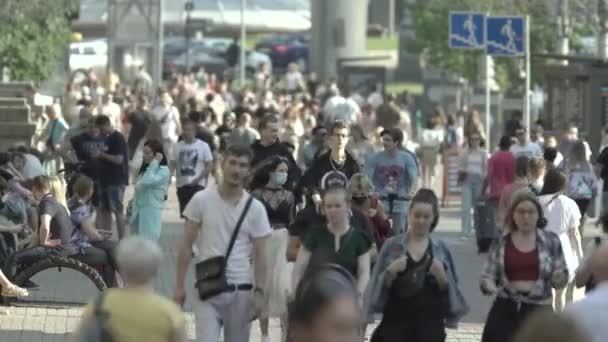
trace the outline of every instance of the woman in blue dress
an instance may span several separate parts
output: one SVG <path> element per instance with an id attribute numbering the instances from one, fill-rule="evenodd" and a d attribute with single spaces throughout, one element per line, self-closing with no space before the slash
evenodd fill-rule
<path id="1" fill-rule="evenodd" d="M 135 191 L 131 204 L 130 223 L 132 234 L 140 235 L 146 238 L 157 242 L 161 234 L 162 222 L 162 211 L 168 188 L 170 179 L 170 173 L 167 164 L 167 159 L 163 149 L 163 145 L 157 140 L 149 140 L 144 144 L 143 153 L 143 163 L 138 175 L 135 185 Z"/>

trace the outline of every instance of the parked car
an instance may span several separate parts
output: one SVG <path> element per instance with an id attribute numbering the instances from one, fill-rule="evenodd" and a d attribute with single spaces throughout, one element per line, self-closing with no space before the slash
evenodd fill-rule
<path id="1" fill-rule="evenodd" d="M 272 66 L 275 68 L 282 69 L 286 68 L 291 63 L 296 63 L 303 72 L 307 70 L 309 58 L 309 46 L 310 38 L 309 33 L 305 32 L 303 33 L 281 34 L 272 35 L 263 40 L 256 45 L 256 51 L 268 54 L 272 62 Z"/>

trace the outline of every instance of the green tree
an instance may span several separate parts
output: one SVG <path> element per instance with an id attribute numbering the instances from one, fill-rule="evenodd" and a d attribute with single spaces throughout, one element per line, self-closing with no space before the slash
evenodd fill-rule
<path id="1" fill-rule="evenodd" d="M 39 82 L 47 79 L 64 56 L 69 43 L 71 34 L 70 27 L 70 17 L 76 12 L 80 1 L 68 0 L 2 0 L 0 4 L 0 69 L 3 67 L 7 68 L 11 79 Z"/>
<path id="2" fill-rule="evenodd" d="M 479 65 L 484 51 L 466 51 L 451 49 L 448 45 L 449 34 L 448 29 L 449 11 L 471 11 L 487 13 L 491 15 L 529 15 L 531 21 L 530 32 L 530 46 L 533 53 L 542 53 L 553 52 L 556 38 L 554 19 L 550 14 L 551 10 L 547 5 L 547 1 L 537 1 L 515 0 L 510 1 L 498 0 L 418 0 L 411 7 L 415 36 L 410 45 L 413 52 L 422 54 L 429 63 L 442 69 L 459 75 L 474 83 L 481 78 Z M 523 60 L 519 58 L 495 58 L 495 77 L 502 90 L 519 93 L 523 92 L 523 83 L 521 79 Z M 532 76 L 532 81 L 537 80 L 533 69 Z"/>

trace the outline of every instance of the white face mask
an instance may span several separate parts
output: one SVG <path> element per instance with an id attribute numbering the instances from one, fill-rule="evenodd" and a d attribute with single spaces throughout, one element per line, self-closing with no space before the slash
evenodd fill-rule
<path id="1" fill-rule="evenodd" d="M 278 186 L 282 186 L 286 183 L 288 175 L 287 172 L 272 172 L 270 175 L 270 180 L 274 185 Z"/>

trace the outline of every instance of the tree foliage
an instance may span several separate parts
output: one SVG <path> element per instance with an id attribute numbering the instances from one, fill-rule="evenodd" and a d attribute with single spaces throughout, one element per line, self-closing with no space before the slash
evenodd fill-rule
<path id="1" fill-rule="evenodd" d="M 448 46 L 449 31 L 448 24 L 450 11 L 470 11 L 487 13 L 491 15 L 528 15 L 530 19 L 530 45 L 532 53 L 542 53 L 553 52 L 556 44 L 555 19 L 553 15 L 555 9 L 548 7 L 553 1 L 519 0 L 418 0 L 408 8 L 412 14 L 415 37 L 411 44 L 412 52 L 421 53 L 429 63 L 442 69 L 459 75 L 472 82 L 478 81 L 484 75 L 480 73 L 480 64 L 484 51 L 467 51 L 452 49 Z M 524 64 L 521 58 L 504 58 L 495 58 L 495 78 L 503 91 L 521 92 L 523 88 L 521 77 Z M 533 67 L 532 74 L 532 82 L 536 79 Z"/>
<path id="2" fill-rule="evenodd" d="M 0 4 L 0 69 L 4 67 L 8 68 L 11 80 L 27 80 L 38 82 L 47 79 L 64 56 L 70 40 L 70 21 L 69 16 L 74 13 L 79 5 L 79 1 L 69 0 L 2 0 Z"/>

